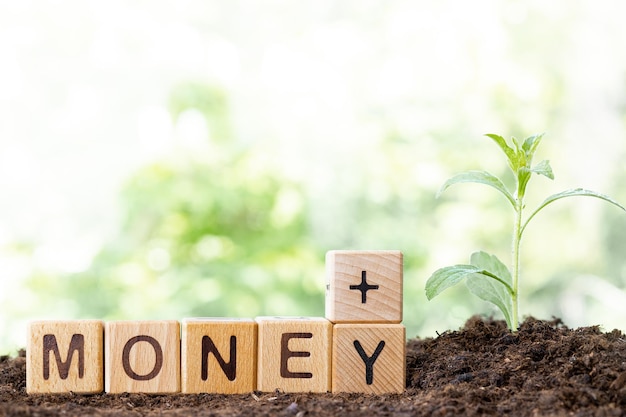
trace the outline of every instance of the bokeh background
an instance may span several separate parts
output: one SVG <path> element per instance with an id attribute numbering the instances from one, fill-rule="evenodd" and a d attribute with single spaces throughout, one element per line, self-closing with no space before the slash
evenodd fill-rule
<path id="1" fill-rule="evenodd" d="M 332 249 L 400 249 L 405 255 L 405 323 L 408 336 L 429 337 L 460 326 L 473 313 L 501 315 L 494 307 L 470 295 L 461 285 L 427 303 L 422 287 L 436 268 L 466 261 L 473 250 L 487 250 L 508 262 L 513 213 L 496 191 L 477 185 L 456 186 L 435 200 L 436 191 L 448 177 L 461 170 L 486 169 L 512 182 L 499 150 L 483 133 L 522 137 L 546 131 L 537 159 L 550 159 L 557 180 L 534 177 L 529 188 L 529 207 L 552 193 L 580 186 L 609 194 L 626 203 L 626 7 L 622 1 L 444 1 L 383 0 L 227 1 L 63 1 L 2 1 L 0 16 L 0 354 L 25 346 L 26 322 L 38 318 L 173 319 L 196 316 L 324 315 L 324 253 Z M 520 314 L 544 318 L 559 316 L 570 326 L 602 324 L 605 329 L 626 328 L 626 214 L 598 200 L 578 198 L 555 203 L 535 219 L 523 242 Z"/>

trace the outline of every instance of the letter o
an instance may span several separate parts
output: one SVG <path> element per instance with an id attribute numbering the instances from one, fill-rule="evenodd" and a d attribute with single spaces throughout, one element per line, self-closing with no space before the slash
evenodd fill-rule
<path id="1" fill-rule="evenodd" d="M 128 376 L 134 380 L 141 381 L 146 381 L 152 379 L 158 375 L 163 365 L 163 354 L 162 349 L 158 341 L 151 336 L 143 335 L 139 335 L 128 340 L 123 349 L 122 358 L 122 362 L 124 370 Z M 144 375 L 137 374 L 132 368 L 130 362 L 130 352 L 133 346 L 139 342 L 148 342 L 153 347 L 156 357 L 155 363 L 152 371 Z"/>

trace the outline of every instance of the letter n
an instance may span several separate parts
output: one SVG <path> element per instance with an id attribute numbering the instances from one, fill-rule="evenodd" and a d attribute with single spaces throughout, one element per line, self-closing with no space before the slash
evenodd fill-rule
<path id="1" fill-rule="evenodd" d="M 231 335 L 230 340 L 230 358 L 229 363 L 225 361 L 210 337 L 205 335 L 202 339 L 202 360 L 201 377 L 204 382 L 208 379 L 208 364 L 209 354 L 213 353 L 218 363 L 229 381 L 234 381 L 236 378 L 237 354 L 237 347 L 236 349 L 237 341 L 236 336 Z"/>

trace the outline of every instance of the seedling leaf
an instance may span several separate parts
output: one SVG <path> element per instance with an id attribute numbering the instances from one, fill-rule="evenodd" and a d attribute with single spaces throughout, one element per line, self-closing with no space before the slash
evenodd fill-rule
<path id="1" fill-rule="evenodd" d="M 455 285 L 469 275 L 481 272 L 480 269 L 473 265 L 456 265 L 452 266 L 441 268 L 434 272 L 427 281 L 425 287 L 426 297 L 430 300 L 443 291 L 448 288 Z"/>
<path id="2" fill-rule="evenodd" d="M 509 146 L 506 141 L 502 136 L 494 134 L 486 134 L 485 136 L 489 137 L 496 142 L 507 157 L 510 166 L 513 171 L 516 171 L 518 164 L 518 158 L 515 150 Z"/>
<path id="3" fill-rule="evenodd" d="M 505 266 L 496 258 L 496 260 L 506 272 L 502 276 L 505 278 L 502 278 L 492 271 L 500 271 L 500 267 L 485 263 L 493 269 L 489 270 L 475 265 L 457 265 L 441 268 L 434 272 L 427 281 L 425 286 L 426 296 L 430 300 L 443 291 L 448 288 L 455 285 L 465 278 L 473 274 L 479 274 L 488 278 L 499 284 L 510 296 L 513 292 L 511 284 L 511 278 L 509 273 Z"/>
<path id="4" fill-rule="evenodd" d="M 517 196 L 522 199 L 525 194 L 527 185 L 531 177 L 532 173 L 530 169 L 525 166 L 521 166 L 518 171 L 518 183 Z"/>
<path id="5" fill-rule="evenodd" d="M 625 211 L 626 211 L 626 208 L 610 197 L 606 195 L 593 191 L 580 188 L 577 188 L 564 191 L 550 196 L 544 200 L 541 204 L 527 219 L 521 229 L 522 234 L 532 218 L 548 205 L 560 199 L 569 197 L 582 196 L 586 196 L 598 198 L 608 202 L 612 204 Z"/>
<path id="6" fill-rule="evenodd" d="M 531 171 L 539 175 L 542 175 L 552 180 L 554 180 L 554 175 L 551 167 L 548 160 L 543 160 L 534 167 Z"/>
<path id="7" fill-rule="evenodd" d="M 476 252 L 471 256 L 471 264 L 482 270 L 488 271 L 493 275 L 479 274 L 473 274 L 467 277 L 466 285 L 473 294 L 484 300 L 492 303 L 498 307 L 502 312 L 509 327 L 512 328 L 512 303 L 511 299 L 512 289 L 512 279 L 509 271 L 505 265 L 495 256 L 482 251 Z"/>
<path id="8" fill-rule="evenodd" d="M 511 297 L 504 286 L 499 282 L 492 279 L 484 275 L 478 274 L 472 274 L 467 278 L 466 285 L 470 292 L 482 299 L 495 305 L 501 310 L 509 328 L 514 327 L 511 320 L 512 314 L 512 306 Z"/>
<path id="9" fill-rule="evenodd" d="M 535 152 L 545 133 L 540 134 L 534 135 L 526 138 L 522 147 L 527 156 L 530 162 Z"/>
<path id="10" fill-rule="evenodd" d="M 443 185 L 437 194 L 438 198 L 446 189 L 455 184 L 462 183 L 469 183 L 467 182 L 484 184 L 492 187 L 500 191 L 515 208 L 515 199 L 507 189 L 500 179 L 485 171 L 467 171 L 458 174 L 447 180 Z"/>
<path id="11" fill-rule="evenodd" d="M 479 251 L 472 254 L 470 260 L 470 264 L 475 266 L 480 269 L 488 271 L 495 275 L 501 280 L 503 284 L 507 285 L 511 292 L 512 280 L 511 275 L 508 269 L 503 262 L 500 261 L 495 255 L 491 255 L 483 251 Z"/>

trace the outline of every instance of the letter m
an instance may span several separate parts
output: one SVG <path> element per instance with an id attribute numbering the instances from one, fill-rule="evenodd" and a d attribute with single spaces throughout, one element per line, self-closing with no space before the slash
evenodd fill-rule
<path id="1" fill-rule="evenodd" d="M 78 374 L 79 378 L 83 378 L 85 369 L 84 352 L 84 336 L 81 334 L 73 334 L 71 340 L 68 350 L 66 360 L 62 360 L 57 341 L 56 336 L 52 334 L 46 334 L 43 338 L 43 376 L 45 380 L 48 380 L 50 376 L 50 354 L 53 353 L 54 355 L 59 373 L 61 379 L 67 379 L 68 377 L 71 364 L 73 358 L 74 352 L 78 351 Z"/>

